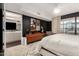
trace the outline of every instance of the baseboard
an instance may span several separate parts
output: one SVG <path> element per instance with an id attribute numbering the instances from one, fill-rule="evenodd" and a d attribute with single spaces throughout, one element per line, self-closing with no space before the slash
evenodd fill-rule
<path id="1" fill-rule="evenodd" d="M 18 40 L 16 41 L 11 42 L 7 43 L 6 44 L 7 49 L 9 47 L 15 46 L 21 44 L 21 40 Z"/>
<path id="2" fill-rule="evenodd" d="M 6 43 L 7 44 L 15 43 L 16 42 L 20 42 L 21 44 L 21 40 L 19 40 L 15 41 Z"/>

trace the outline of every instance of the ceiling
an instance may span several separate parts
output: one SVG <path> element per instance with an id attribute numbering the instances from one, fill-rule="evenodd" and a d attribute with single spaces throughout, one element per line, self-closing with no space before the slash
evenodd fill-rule
<path id="1" fill-rule="evenodd" d="M 43 19 L 49 21 L 51 21 L 53 17 L 54 17 L 67 14 L 75 12 L 78 12 L 79 10 L 78 5 L 79 7 L 79 3 L 5 3 L 5 6 L 6 10 L 12 11 L 15 12 L 26 15 L 38 18 Z M 60 9 L 60 13 L 56 14 L 53 12 L 55 8 L 59 8 Z"/>

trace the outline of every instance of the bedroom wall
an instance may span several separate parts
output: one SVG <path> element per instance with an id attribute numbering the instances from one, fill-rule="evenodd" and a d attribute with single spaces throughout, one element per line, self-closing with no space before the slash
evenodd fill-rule
<path id="1" fill-rule="evenodd" d="M 60 33 L 60 25 L 61 17 L 59 16 L 55 17 L 52 19 L 52 32 L 55 33 Z"/>
<path id="2" fill-rule="evenodd" d="M 21 33 L 16 31 L 14 32 L 6 32 L 6 43 L 14 42 L 17 41 L 21 40 Z"/>

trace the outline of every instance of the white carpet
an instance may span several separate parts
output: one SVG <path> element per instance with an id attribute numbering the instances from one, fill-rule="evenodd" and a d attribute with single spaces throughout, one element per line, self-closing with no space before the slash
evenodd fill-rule
<path id="1" fill-rule="evenodd" d="M 39 56 L 40 55 L 39 52 L 39 48 L 40 50 L 39 46 L 40 46 L 39 42 L 37 42 L 27 45 L 19 45 L 8 48 L 6 48 L 5 52 L 5 56 Z"/>

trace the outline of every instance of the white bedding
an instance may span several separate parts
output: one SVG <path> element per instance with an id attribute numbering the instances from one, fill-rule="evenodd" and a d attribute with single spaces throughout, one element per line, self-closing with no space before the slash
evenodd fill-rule
<path id="1" fill-rule="evenodd" d="M 55 52 L 62 55 L 67 56 L 79 56 L 79 35 L 75 35 L 65 34 L 54 34 L 56 35 L 51 35 L 46 37 L 42 39 L 41 44 L 41 46 L 53 52 Z"/>

